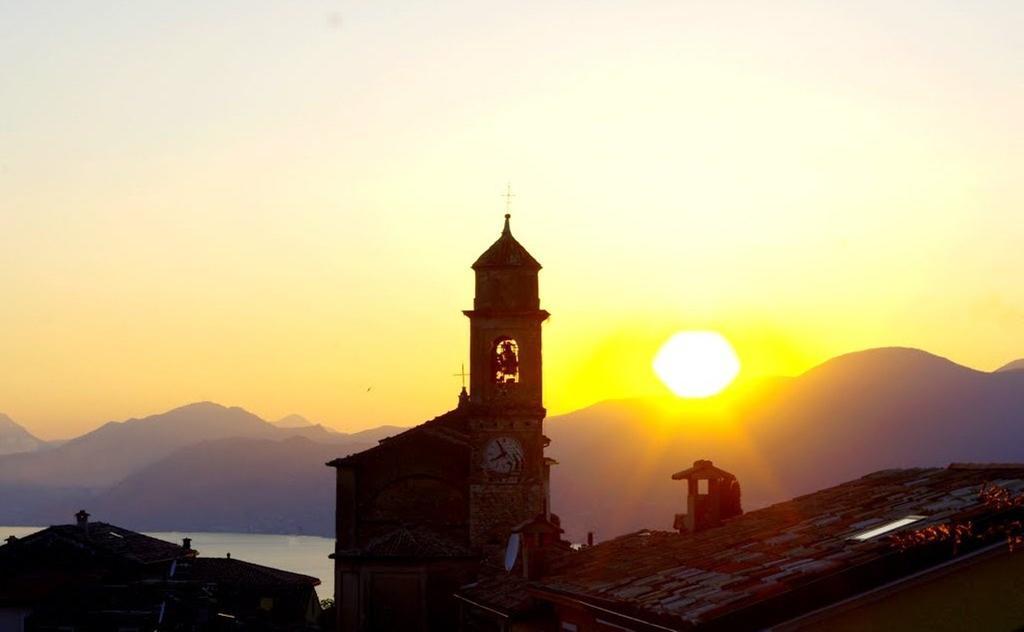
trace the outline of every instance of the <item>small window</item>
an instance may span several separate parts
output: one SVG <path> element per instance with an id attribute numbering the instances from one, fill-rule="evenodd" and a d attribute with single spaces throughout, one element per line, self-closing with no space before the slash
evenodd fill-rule
<path id="1" fill-rule="evenodd" d="M 871 529 L 852 536 L 849 539 L 863 542 L 896 530 L 916 522 L 925 518 L 924 516 L 916 515 L 913 515 L 892 521 Z"/>
<path id="2" fill-rule="evenodd" d="M 698 495 L 707 495 L 709 492 L 709 479 L 699 479 L 697 482 L 697 491 Z"/>

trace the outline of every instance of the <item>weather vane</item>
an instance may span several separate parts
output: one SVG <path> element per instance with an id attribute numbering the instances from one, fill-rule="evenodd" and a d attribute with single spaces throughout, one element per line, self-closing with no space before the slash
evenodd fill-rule
<path id="1" fill-rule="evenodd" d="M 505 198 L 505 210 L 506 214 L 510 214 L 511 202 L 512 198 L 516 196 L 511 191 L 510 181 L 507 185 L 506 192 L 500 195 Z"/>

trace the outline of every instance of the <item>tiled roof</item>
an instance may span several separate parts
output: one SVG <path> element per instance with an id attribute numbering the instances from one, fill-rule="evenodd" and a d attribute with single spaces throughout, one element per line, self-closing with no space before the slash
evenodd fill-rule
<path id="1" fill-rule="evenodd" d="M 179 545 L 102 522 L 89 522 L 87 527 L 76 525 L 60 525 L 52 526 L 24 537 L 9 545 L 0 548 L 0 555 L 15 555 L 17 551 L 28 551 L 34 542 L 41 542 L 53 538 L 59 539 L 79 547 L 109 556 L 138 563 L 147 564 L 168 561 L 192 554 Z"/>
<path id="2" fill-rule="evenodd" d="M 529 611 L 537 602 L 531 595 L 529 589 L 538 585 L 536 581 L 526 580 L 523 575 L 522 558 L 520 554 L 510 572 L 492 563 L 483 563 L 478 580 L 462 587 L 455 593 L 458 598 L 476 605 L 499 611 L 507 615 L 513 615 Z M 556 565 L 561 561 L 565 562 L 575 555 L 568 542 L 561 541 L 546 552 L 549 563 Z"/>
<path id="3" fill-rule="evenodd" d="M 978 496 L 981 484 L 994 483 L 1016 493 L 1024 488 L 1024 465 L 1005 464 L 988 466 L 955 465 L 944 469 L 887 470 L 731 519 L 722 526 L 693 534 L 656 531 L 641 531 L 590 547 L 560 561 L 543 581 L 540 590 L 605 604 L 614 604 L 624 612 L 687 625 L 702 623 L 803 586 L 813 581 L 891 555 L 898 555 L 887 536 L 879 536 L 859 543 L 850 537 L 909 515 L 925 516 L 910 529 L 957 520 L 966 520 L 992 513 Z"/>
<path id="4" fill-rule="evenodd" d="M 337 552 L 336 557 L 411 558 L 454 558 L 473 557 L 473 553 L 467 546 L 424 527 L 418 526 L 402 526 L 375 538 L 359 549 L 354 549 Z"/>
<path id="5" fill-rule="evenodd" d="M 346 465 L 355 464 L 373 457 L 393 445 L 425 436 L 434 436 L 444 440 L 468 445 L 468 438 L 466 430 L 466 424 L 467 418 L 466 411 L 468 407 L 460 407 L 447 412 L 435 418 L 397 434 L 381 440 L 378 445 L 360 452 L 328 462 L 328 466 L 336 467 Z"/>
<path id="6" fill-rule="evenodd" d="M 472 265 L 473 269 L 500 267 L 523 267 L 535 270 L 540 270 L 541 266 L 519 242 L 512 236 L 509 224 L 509 215 L 506 216 L 503 232 L 497 241 L 492 244 Z"/>
<path id="7" fill-rule="evenodd" d="M 321 583 L 318 578 L 251 563 L 231 558 L 207 557 L 197 557 L 176 563 L 173 579 L 250 586 L 316 586 Z"/>
<path id="8" fill-rule="evenodd" d="M 533 606 L 534 602 L 527 589 L 533 584 L 524 578 L 520 573 L 508 573 L 501 570 L 485 575 L 475 582 L 462 587 L 456 592 L 456 597 L 465 601 L 499 611 L 506 614 L 512 615 L 527 611 Z"/>

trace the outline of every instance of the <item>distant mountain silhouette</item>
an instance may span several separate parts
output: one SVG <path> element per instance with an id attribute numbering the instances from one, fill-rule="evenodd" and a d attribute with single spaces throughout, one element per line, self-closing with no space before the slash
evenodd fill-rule
<path id="1" fill-rule="evenodd" d="M 1007 364 L 999 368 L 996 372 L 1024 371 L 1024 358 L 1007 363 Z"/>
<path id="2" fill-rule="evenodd" d="M 37 438 L 5 414 L 0 413 L 0 455 L 4 455 L 16 453 L 31 452 L 47 447 L 48 443 Z"/>
<path id="3" fill-rule="evenodd" d="M 240 408 L 229 408 L 209 401 L 187 405 L 158 415 L 121 422 L 109 422 L 97 429 L 50 450 L 31 453 L 9 455 L 0 459 L 0 480 L 5 486 L 15 483 L 48 486 L 101 489 L 111 486 L 137 470 L 169 455 L 177 449 L 199 442 L 230 438 L 275 439 L 299 436 L 324 443 L 348 443 L 350 439 L 319 426 L 289 429 L 279 428 Z"/>
<path id="4" fill-rule="evenodd" d="M 284 440 L 226 439 L 205 442 L 179 449 L 169 456 L 137 472 L 90 502 L 90 511 L 106 520 L 144 530 L 186 530 L 333 535 L 335 486 L 334 471 L 324 465 L 328 460 L 372 447 L 368 444 L 327 445 L 299 437 Z"/>
<path id="5" fill-rule="evenodd" d="M 344 435 L 348 441 L 363 443 L 375 444 L 382 439 L 392 436 L 408 429 L 408 427 L 389 425 L 385 425 Z"/>
<path id="6" fill-rule="evenodd" d="M 298 414 L 290 414 L 276 421 L 273 421 L 272 424 L 280 428 L 298 428 L 316 425 L 312 422 L 303 416 Z"/>
<path id="7" fill-rule="evenodd" d="M 315 441 L 320 440 L 317 435 L 318 431 L 310 429 L 320 428 L 337 440 L 364 442 L 374 444 L 380 440 L 408 429 L 408 427 L 389 425 L 381 426 L 351 433 L 343 433 L 314 422 L 299 414 L 292 414 L 271 423 L 277 427 L 297 431 L 308 430 L 308 434 L 302 434 Z"/>
<path id="8" fill-rule="evenodd" d="M 316 424 L 282 429 L 242 409 L 202 401 L 145 418 L 108 423 L 95 430 L 46 450 L 0 456 L 0 524 L 45 524 L 64 521 L 75 506 L 101 510 L 109 517 L 125 517 L 125 524 L 147 529 L 180 528 L 211 528 L 243 531 L 328 533 L 332 527 L 333 504 L 323 500 L 333 498 L 332 471 L 323 464 L 328 460 L 376 445 L 377 440 L 403 430 L 392 425 L 345 435 Z M 0 436 L 10 426 L 0 419 Z M 262 510 L 262 518 L 255 513 L 257 503 Z"/>
<path id="9" fill-rule="evenodd" d="M 673 514 L 684 512 L 684 490 L 670 475 L 704 457 L 739 476 L 746 508 L 760 506 L 886 468 L 947 464 L 956 461 L 1024 461 L 1024 372 L 982 373 L 915 349 L 887 348 L 848 354 L 829 361 L 796 378 L 772 381 L 745 395 L 717 419 L 697 404 L 668 407 L 656 400 L 607 402 L 547 421 L 545 431 L 553 440 L 548 452 L 561 463 L 553 468 L 553 506 L 572 537 L 581 538 L 586 530 L 595 529 L 599 539 L 644 527 L 671 528 Z"/>

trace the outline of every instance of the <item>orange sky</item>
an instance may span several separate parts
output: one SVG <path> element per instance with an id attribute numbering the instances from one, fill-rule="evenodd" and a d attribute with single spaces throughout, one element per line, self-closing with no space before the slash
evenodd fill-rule
<path id="1" fill-rule="evenodd" d="M 418 422 L 454 405 L 469 332 L 461 310 L 472 304 L 471 263 L 499 234 L 505 181 L 513 182 L 513 232 L 542 263 L 542 303 L 554 315 L 545 328 L 547 405 L 556 414 L 605 398 L 664 392 L 649 367 L 657 346 L 678 329 L 714 329 L 731 338 L 743 362 L 743 377 L 796 373 L 836 354 L 872 346 L 914 345 L 986 371 L 1024 354 L 1023 166 L 1022 6 L 1005 3 L 858 3 L 857 8 L 800 3 L 639 3 L 404 2 L 400 7 L 363 3 L 230 2 L 162 7 L 105 3 L 59 8 L 27 3 L 0 8 L 4 140 L 0 162 L 0 409 L 45 438 L 72 436 L 108 420 L 150 414 L 198 399 L 240 405 L 270 419 L 297 412 L 343 429 Z"/>

